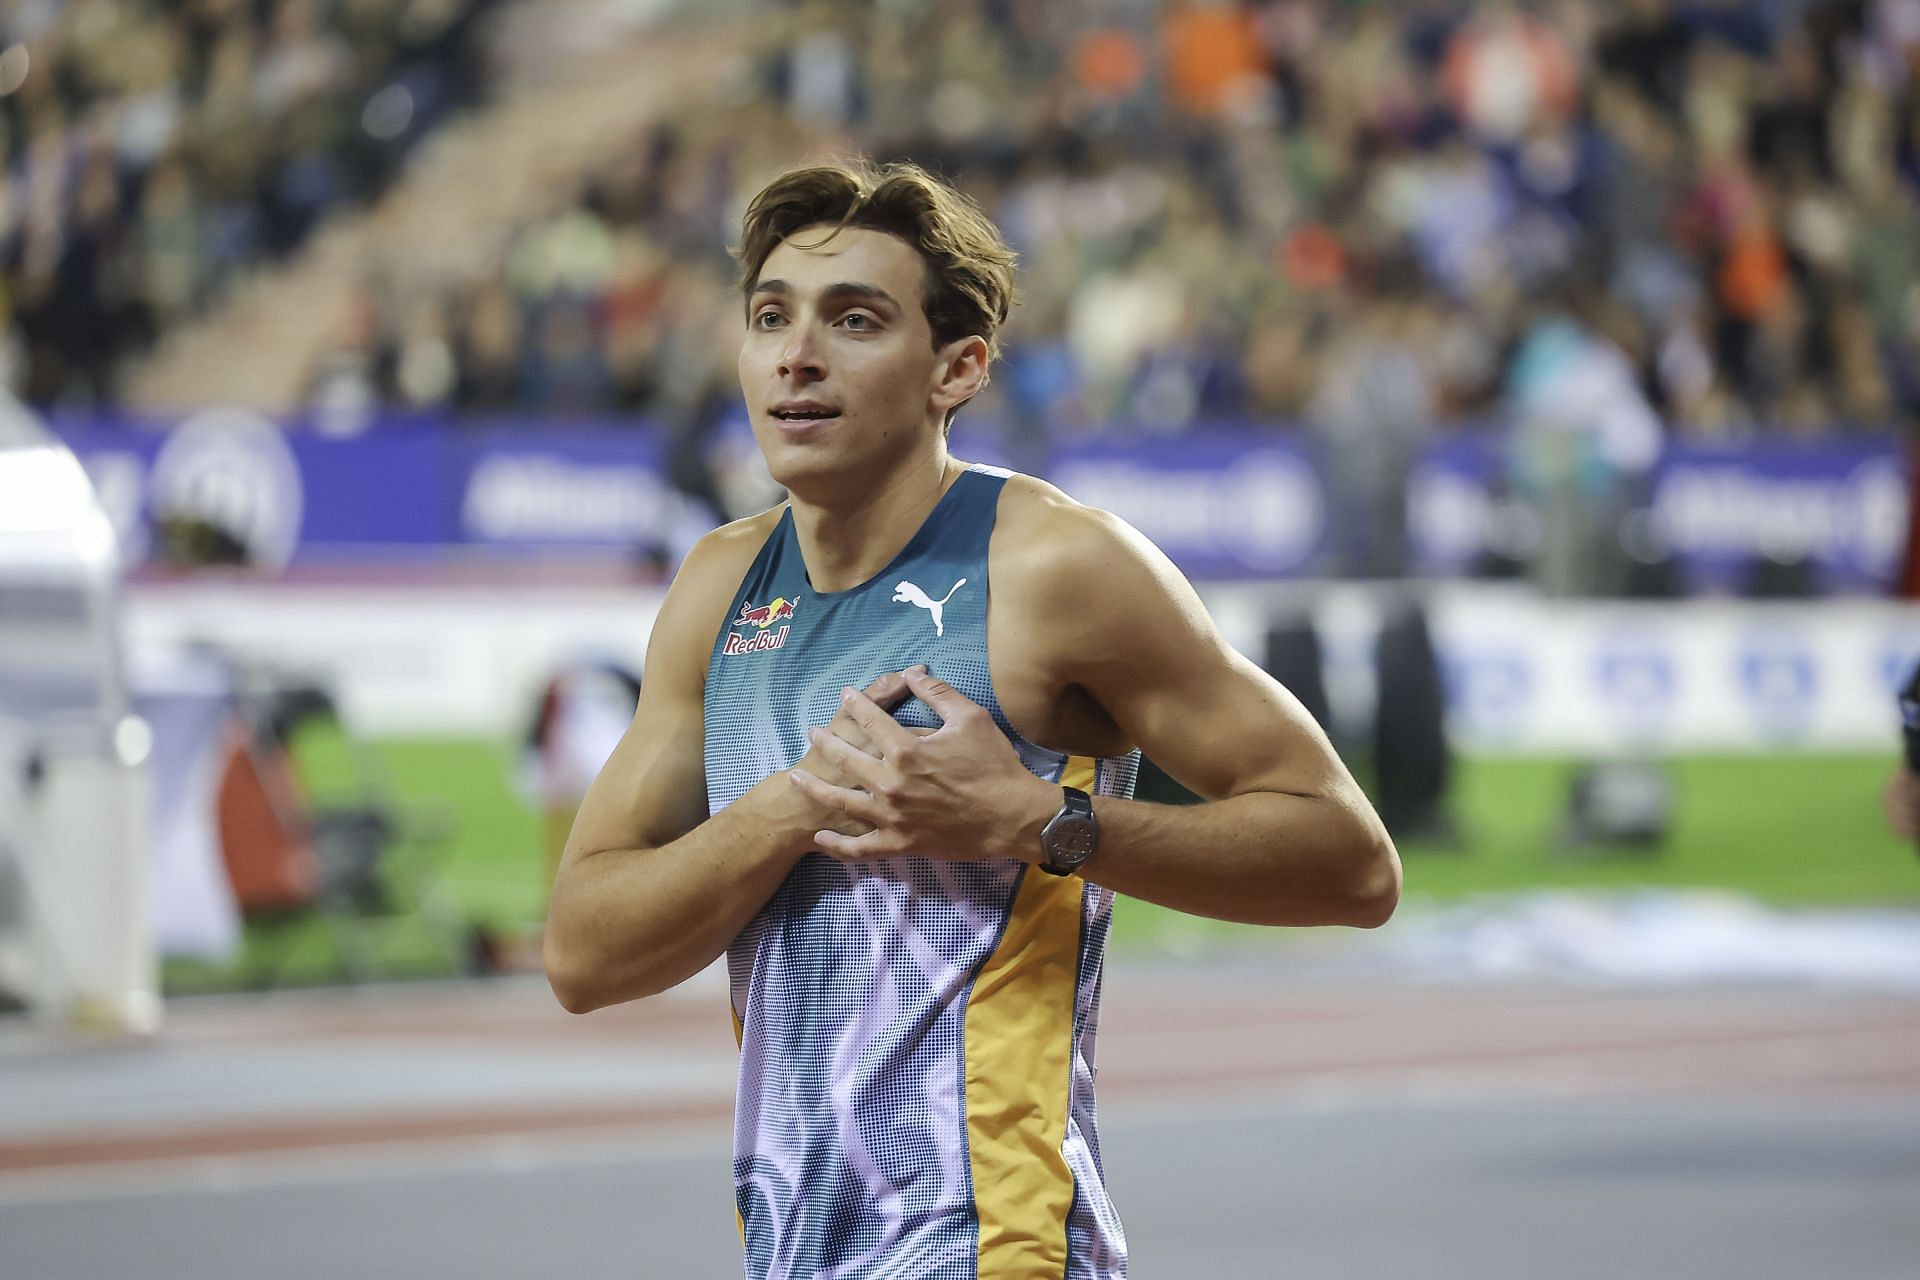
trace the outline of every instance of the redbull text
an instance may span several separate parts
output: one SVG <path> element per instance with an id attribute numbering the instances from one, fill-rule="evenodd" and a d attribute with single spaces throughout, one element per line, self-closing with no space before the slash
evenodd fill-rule
<path id="1" fill-rule="evenodd" d="M 731 632 L 727 637 L 723 649 L 723 655 L 730 656 L 783 648 L 791 627 L 783 626 L 776 632 L 763 631 L 750 637 Z"/>

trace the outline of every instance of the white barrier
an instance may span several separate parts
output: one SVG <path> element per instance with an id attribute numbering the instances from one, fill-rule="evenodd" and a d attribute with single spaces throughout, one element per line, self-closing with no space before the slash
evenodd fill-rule
<path id="1" fill-rule="evenodd" d="M 1690 752 L 1861 751 L 1895 753 L 1900 738 L 1893 693 L 1920 659 L 1920 606 L 1858 597 L 1774 603 L 1709 598 L 1668 602 L 1546 600 L 1524 587 L 1462 583 L 1419 588 L 1353 584 L 1221 586 L 1202 593 L 1231 642 L 1257 660 L 1275 618 L 1309 615 L 1321 636 L 1329 698 L 1338 717 L 1362 721 L 1371 710 L 1374 641 L 1384 611 L 1413 599 L 1425 604 L 1447 694 L 1449 738 L 1458 750 L 1491 754 L 1597 754 Z"/>
<path id="2" fill-rule="evenodd" d="M 207 641 L 252 662 L 316 678 L 334 693 L 344 719 L 359 732 L 377 735 L 507 735 L 518 731 L 530 717 L 542 684 L 565 662 L 609 658 L 639 672 L 651 627 L 664 593 L 656 589 L 571 589 L 563 590 L 253 585 L 227 582 L 153 585 L 131 589 L 128 602 L 129 654 L 136 672 L 154 652 Z"/>
<path id="3" fill-rule="evenodd" d="M 25 907 L 23 944 L 8 949 L 8 984 L 21 990 L 38 1016 L 92 1029 L 142 1033 L 157 1030 L 160 1019 L 157 965 L 147 919 L 145 856 L 151 807 L 145 724 L 131 716 L 115 726 L 26 727 L 10 722 L 0 745 L 0 760 L 7 764 L 5 841 Z"/>
<path id="4" fill-rule="evenodd" d="M 1891 692 L 1920 655 L 1920 608 L 1864 598 L 1770 604 L 1725 600 L 1645 603 L 1544 600 L 1522 588 L 1457 583 L 1423 590 L 1449 694 L 1449 725 L 1456 747 L 1479 753 L 1601 753 L 1623 751 L 1895 750 L 1898 732 Z M 639 670 L 662 593 L 652 589 L 478 590 L 168 584 L 135 589 L 128 603 L 132 651 L 212 638 L 248 658 L 318 675 L 333 688 L 350 723 L 364 733 L 509 735 L 526 723 L 542 683 L 567 661 L 607 657 Z M 1202 594 L 1230 640 L 1257 660 L 1273 619 L 1309 610 L 1319 627 L 1337 712 L 1371 697 L 1372 639 L 1382 610 L 1408 591 L 1355 585 L 1261 584 L 1206 587 Z"/>
<path id="5" fill-rule="evenodd" d="M 1761 603 L 1717 601 L 1651 605 L 1573 604 L 1449 595 L 1436 601 L 1433 626 L 1448 685 L 1450 728 L 1458 744 L 1476 750 L 1538 752 L 1853 750 L 1896 752 L 1900 741 L 1894 691 L 1920 658 L 1920 612 L 1888 602 Z"/>

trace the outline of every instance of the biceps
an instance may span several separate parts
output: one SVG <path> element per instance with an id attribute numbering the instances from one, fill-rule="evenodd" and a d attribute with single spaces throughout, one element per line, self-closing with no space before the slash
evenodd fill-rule
<path id="1" fill-rule="evenodd" d="M 610 848 L 658 847 L 679 838 L 707 819 L 702 714 L 697 704 L 690 708 L 649 706 L 645 696 L 632 724 L 588 791 L 572 829 L 565 856 L 568 861 Z"/>
<path id="2" fill-rule="evenodd" d="M 1182 785 L 1208 800 L 1255 791 L 1320 794 L 1344 771 L 1325 735 L 1296 697 L 1261 669 L 1215 636 L 1192 636 L 1187 643 L 1162 652 L 1134 653 L 1104 681 L 1110 691 L 1097 695 L 1108 712 L 1151 760 Z"/>

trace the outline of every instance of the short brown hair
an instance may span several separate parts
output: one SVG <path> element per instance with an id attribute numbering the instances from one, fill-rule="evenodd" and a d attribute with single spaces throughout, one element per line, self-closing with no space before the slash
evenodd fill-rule
<path id="1" fill-rule="evenodd" d="M 976 334 L 987 343 L 989 363 L 1000 355 L 998 333 L 1014 301 L 1013 269 L 1016 257 L 985 213 L 965 194 L 908 161 L 877 166 L 865 161 L 805 165 L 780 174 L 755 197 L 744 216 L 739 287 L 749 296 L 768 257 L 790 234 L 814 224 L 832 224 L 832 236 L 849 227 L 891 233 L 915 247 L 924 262 L 923 307 L 935 347 Z"/>

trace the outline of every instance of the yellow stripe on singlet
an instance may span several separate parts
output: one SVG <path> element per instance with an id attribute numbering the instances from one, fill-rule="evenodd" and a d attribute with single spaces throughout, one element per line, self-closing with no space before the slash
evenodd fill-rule
<path id="1" fill-rule="evenodd" d="M 744 1024 L 738 1013 L 733 1010 L 729 996 L 729 1011 L 737 1050 L 741 1048 L 743 1044 Z M 744 1219 L 740 1213 L 736 1200 L 736 1228 L 744 1250 L 746 1242 L 744 1227 Z"/>
<path id="2" fill-rule="evenodd" d="M 969 1155 L 979 1226 L 977 1280 L 1011 1280 L 1063 1273 L 1067 1259 L 1066 1226 L 1074 1195 L 1074 1178 L 1063 1154 L 1072 1080 L 1072 1047 L 1084 882 L 1076 876 L 1053 876 L 1030 866 L 1023 874 L 1003 937 L 976 978 L 965 1016 L 965 1080 Z M 1060 781 L 1088 792 L 1094 788 L 1094 760 L 1071 756 Z"/>

